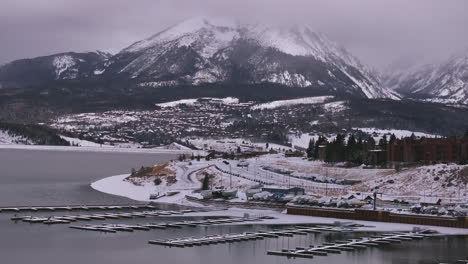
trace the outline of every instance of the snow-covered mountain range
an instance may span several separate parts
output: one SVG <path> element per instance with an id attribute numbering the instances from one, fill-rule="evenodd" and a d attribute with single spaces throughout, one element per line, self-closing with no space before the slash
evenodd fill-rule
<path id="1" fill-rule="evenodd" d="M 97 66 L 109 58 L 110 54 L 98 51 L 96 52 L 80 53 L 70 52 L 28 59 L 17 60 L 0 67 L 0 88 L 19 87 L 31 85 L 35 85 L 51 81 L 60 80 L 67 80 L 85 78 L 93 76 Z"/>
<path id="2" fill-rule="evenodd" d="M 137 42 L 113 56 L 102 53 L 68 53 L 12 62 L 0 68 L 0 84 L 4 87 L 32 85 L 38 82 L 57 80 L 124 76 L 141 86 L 154 86 L 201 85 L 210 83 L 247 84 L 271 83 L 292 87 L 317 88 L 330 90 L 335 93 L 366 98 L 383 98 L 400 99 L 396 92 L 382 87 L 378 78 L 346 50 L 320 33 L 315 32 L 306 27 L 276 27 L 258 24 L 244 24 L 228 19 L 217 19 L 200 17 L 182 22 L 148 38 Z"/>
<path id="3" fill-rule="evenodd" d="M 384 80 L 385 86 L 407 96 L 428 101 L 450 104 L 468 104 L 468 49 L 464 53 L 458 54 L 453 56 L 444 62 L 438 65 L 431 64 L 418 67 L 412 67 L 409 69 L 402 69 L 391 72 Z"/>
<path id="4" fill-rule="evenodd" d="M 398 99 L 398 94 L 388 89 L 382 88 L 376 77 L 354 57 L 344 49 L 321 34 L 300 26 L 284 28 L 258 24 L 248 25 L 229 20 L 205 18 L 201 17 L 185 21 L 125 48 L 107 63 L 106 73 L 124 73 L 135 79 L 141 80 L 141 85 L 154 86 L 162 86 L 183 84 L 196 85 L 207 83 L 221 83 L 225 82 L 244 83 L 272 83 L 295 87 L 326 87 L 342 93 L 356 95 L 368 98 L 387 98 Z"/>

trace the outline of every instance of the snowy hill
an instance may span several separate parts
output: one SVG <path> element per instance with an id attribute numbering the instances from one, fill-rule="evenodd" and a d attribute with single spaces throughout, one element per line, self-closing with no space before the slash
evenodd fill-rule
<path id="1" fill-rule="evenodd" d="M 124 49 L 108 61 L 103 69 L 104 74 L 126 74 L 144 86 L 176 86 L 181 84 L 196 85 L 211 83 L 273 83 L 293 87 L 324 87 L 336 92 L 367 98 L 385 98 L 398 99 L 398 95 L 392 91 L 381 87 L 377 78 L 354 57 L 344 49 L 321 34 L 304 27 L 281 28 L 258 24 L 246 25 L 233 21 L 222 19 L 196 18 L 178 24 Z"/>
<path id="2" fill-rule="evenodd" d="M 35 58 L 17 60 L 4 65 L 0 67 L 0 88 L 19 87 L 30 85 L 35 85 L 57 80 L 69 80 L 89 77 L 94 75 L 98 64 L 102 63 L 110 57 L 108 53 L 99 52 L 79 53 L 70 52 Z"/>
<path id="3" fill-rule="evenodd" d="M 385 79 L 385 86 L 398 92 L 414 98 L 421 98 L 428 101 L 452 104 L 468 104 L 468 49 L 465 53 L 456 55 L 439 65 L 429 65 L 396 71 Z"/>
<path id="4" fill-rule="evenodd" d="M 29 145 L 34 143 L 29 139 L 23 136 L 15 134 L 15 133 L 8 131 L 4 130 L 0 130 L 0 145 L 6 144 L 9 145 L 13 145 L 20 144 Z"/>

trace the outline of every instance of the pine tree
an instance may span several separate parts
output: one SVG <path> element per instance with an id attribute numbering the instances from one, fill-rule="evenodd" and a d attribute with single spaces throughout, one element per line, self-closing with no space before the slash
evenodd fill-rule
<path id="1" fill-rule="evenodd" d="M 345 161 L 346 156 L 345 137 L 344 135 L 340 134 L 338 134 L 335 140 L 334 145 L 334 154 L 335 158 L 333 159 L 337 162 L 340 162 Z"/>
<path id="2" fill-rule="evenodd" d="M 393 134 L 390 136 L 389 143 L 387 144 L 391 145 L 396 142 L 397 138 L 396 138 L 395 134 Z"/>
<path id="3" fill-rule="evenodd" d="M 371 150 L 375 149 L 375 148 L 376 143 L 373 137 L 369 137 L 367 141 L 366 148 L 367 146 L 367 150 Z"/>
<path id="4" fill-rule="evenodd" d="M 379 141 L 379 145 L 381 149 L 386 149 L 388 143 L 386 135 L 384 135 Z"/>
<path id="5" fill-rule="evenodd" d="M 310 139 L 308 147 L 306 151 L 308 159 L 309 158 L 314 158 L 315 141 L 315 139 Z"/>
<path id="6" fill-rule="evenodd" d="M 319 159 L 319 152 L 320 146 L 325 145 L 327 147 L 328 143 L 326 138 L 321 136 L 319 136 L 318 140 L 316 142 L 314 147 L 313 158 L 315 159 Z"/>
<path id="7" fill-rule="evenodd" d="M 351 134 L 348 139 L 348 141 L 346 147 L 346 161 L 354 162 L 358 152 L 357 143 L 354 135 L 352 134 Z"/>
<path id="8" fill-rule="evenodd" d="M 209 188 L 210 183 L 209 174 L 207 173 L 205 173 L 205 177 L 203 178 L 202 185 L 202 190 L 208 190 Z"/>

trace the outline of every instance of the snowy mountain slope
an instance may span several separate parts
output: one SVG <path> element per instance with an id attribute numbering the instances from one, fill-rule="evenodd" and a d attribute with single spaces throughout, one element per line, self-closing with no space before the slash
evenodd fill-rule
<path id="1" fill-rule="evenodd" d="M 439 65 L 427 65 L 407 70 L 397 71 L 385 79 L 384 85 L 401 93 L 417 98 L 422 98 L 428 101 L 453 104 L 468 104 L 468 49 L 466 52 L 452 57 L 445 62 Z"/>
<path id="2" fill-rule="evenodd" d="M 4 88 L 38 84 L 50 81 L 76 79 L 88 77 L 93 75 L 96 66 L 109 58 L 110 54 L 99 52 L 78 53 L 71 52 L 58 54 L 30 59 L 24 59 L 11 62 L 0 67 L 0 85 Z"/>
<path id="3" fill-rule="evenodd" d="M 326 87 L 334 91 L 369 98 L 385 98 L 398 99 L 397 93 L 381 87 L 377 78 L 354 57 L 338 45 L 328 39 L 322 34 L 316 33 L 305 27 L 279 28 L 257 24 L 253 25 L 244 25 L 237 22 L 224 19 L 198 18 L 183 22 L 126 48 L 109 60 L 106 66 L 105 74 L 126 74 L 142 83 L 149 83 L 156 88 L 161 83 L 198 85 L 208 83 L 274 83 L 294 87 Z"/>
<path id="4" fill-rule="evenodd" d="M 5 144 L 11 145 L 14 144 L 24 144 L 28 145 L 29 144 L 33 144 L 33 142 L 29 139 L 23 136 L 20 136 L 13 133 L 9 131 L 1 130 L 0 131 L 0 145 Z"/>

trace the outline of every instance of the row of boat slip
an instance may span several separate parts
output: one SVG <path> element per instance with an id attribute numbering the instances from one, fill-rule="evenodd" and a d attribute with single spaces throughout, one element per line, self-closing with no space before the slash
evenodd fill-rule
<path id="1" fill-rule="evenodd" d="M 261 221 L 261 218 L 230 218 L 226 219 L 214 219 L 194 221 L 173 222 L 167 223 L 151 223 L 134 225 L 124 224 L 106 224 L 94 225 L 74 226 L 70 226 L 70 228 L 82 230 L 94 231 L 107 232 L 113 232 L 123 231 L 132 232 L 135 230 L 141 230 L 145 231 L 153 229 L 179 228 L 186 227 L 195 227 L 200 226 L 215 225 L 235 223 L 254 221 Z"/>
<path id="2" fill-rule="evenodd" d="M 188 210 L 174 211 L 138 211 L 119 213 L 90 214 L 84 215 L 75 215 L 53 216 L 46 217 L 28 216 L 15 216 L 10 219 L 13 221 L 20 221 L 32 223 L 57 224 L 63 224 L 78 221 L 102 220 L 109 219 L 133 218 L 138 217 L 149 217 L 171 215 L 189 213 L 194 211 L 187 209 Z"/>
<path id="3" fill-rule="evenodd" d="M 269 251 L 266 253 L 270 255 L 283 256 L 296 258 L 311 258 L 314 256 L 326 256 L 329 254 L 339 254 L 343 251 L 352 251 L 360 249 L 364 249 L 370 247 L 376 247 L 389 244 L 418 239 L 422 239 L 430 235 L 419 232 L 410 232 L 408 233 L 393 233 L 366 237 L 359 239 L 339 240 L 332 243 L 324 243 L 319 246 L 311 246 L 307 248 L 285 249 L 278 251 Z"/>
<path id="4" fill-rule="evenodd" d="M 310 227 L 294 227 L 296 228 L 291 228 L 279 230 L 269 231 L 250 232 L 235 234 L 224 234 L 207 236 L 196 238 L 193 237 L 163 240 L 151 240 L 147 243 L 158 245 L 174 247 L 187 247 L 198 246 L 222 243 L 229 243 L 253 240 L 258 240 L 268 238 L 277 238 L 283 236 L 306 235 L 310 233 L 317 233 L 331 231 L 342 231 L 336 228 Z"/>
<path id="5" fill-rule="evenodd" d="M 1 207 L 0 212 L 11 212 L 16 213 L 14 212 L 30 211 L 34 212 L 39 211 L 69 211 L 78 210 L 76 211 L 83 210 L 87 211 L 90 210 L 134 210 L 147 209 L 152 210 L 159 209 L 155 206 L 151 205 L 80 205 L 78 206 L 43 206 L 37 207 L 39 206 L 25 207 Z"/>

